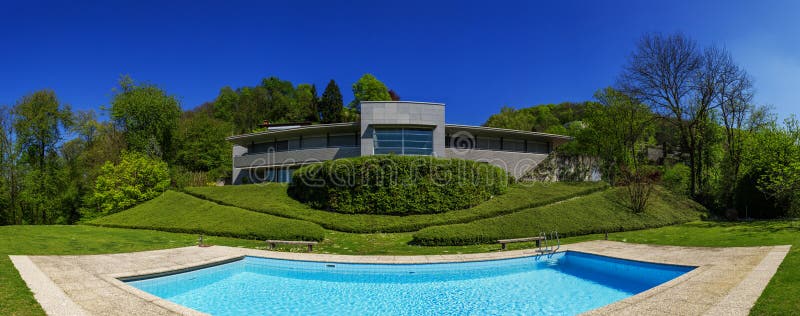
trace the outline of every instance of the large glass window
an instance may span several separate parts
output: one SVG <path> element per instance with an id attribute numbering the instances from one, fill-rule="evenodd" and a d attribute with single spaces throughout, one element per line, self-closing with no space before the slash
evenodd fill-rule
<path id="1" fill-rule="evenodd" d="M 387 154 L 410 155 L 432 155 L 433 151 L 433 139 L 432 130 L 426 129 L 398 128 L 390 129 L 375 129 L 374 138 L 374 154 Z"/>

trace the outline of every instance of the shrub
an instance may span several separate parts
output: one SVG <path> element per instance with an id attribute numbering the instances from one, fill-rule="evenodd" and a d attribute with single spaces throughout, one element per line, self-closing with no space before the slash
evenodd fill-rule
<path id="1" fill-rule="evenodd" d="M 684 196 L 689 196 L 689 185 L 690 171 L 689 167 L 682 163 L 678 163 L 668 167 L 666 167 L 662 176 L 662 185 L 666 188 L 674 193 Z"/>
<path id="2" fill-rule="evenodd" d="M 401 215 L 438 213 L 453 210 L 469 208 L 487 200 L 493 196 L 505 193 L 508 187 L 509 177 L 501 168 L 480 162 L 458 159 L 442 159 L 424 156 L 406 156 L 380 155 L 336 160 L 305 166 L 294 172 L 289 192 L 293 197 L 316 208 L 351 214 L 382 214 Z"/>
<path id="3" fill-rule="evenodd" d="M 101 214 L 111 214 L 128 208 L 158 196 L 170 186 L 170 173 L 166 163 L 157 158 L 153 158 L 138 152 L 126 152 L 122 154 L 119 164 L 107 162 L 102 166 L 95 183 L 95 189 L 90 198 L 90 204 L 95 207 L 95 211 Z"/>
<path id="4" fill-rule="evenodd" d="M 656 184 L 661 179 L 661 174 L 658 169 L 647 166 L 643 166 L 635 169 L 621 168 L 620 177 L 621 184 L 625 186 L 625 190 L 628 204 L 631 210 L 637 213 L 643 212 L 647 207 L 649 200 Z"/>

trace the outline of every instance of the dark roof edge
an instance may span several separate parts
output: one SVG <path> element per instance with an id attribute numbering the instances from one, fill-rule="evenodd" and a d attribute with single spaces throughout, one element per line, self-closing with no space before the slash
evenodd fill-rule
<path id="1" fill-rule="evenodd" d="M 574 139 L 574 137 L 570 136 L 554 134 L 537 132 L 517 130 L 511 129 L 499 128 L 480 126 L 467 125 L 453 124 L 446 124 L 446 127 L 488 131 L 502 133 L 525 135 L 546 137 L 559 139 L 570 140 Z"/>
<path id="2" fill-rule="evenodd" d="M 288 128 L 270 131 L 270 130 L 252 133 L 241 134 L 232 136 L 226 137 L 226 140 L 231 141 L 242 139 L 251 138 L 249 137 L 268 135 L 283 133 L 293 131 L 297 131 L 319 129 L 330 128 L 343 127 L 360 126 L 358 122 L 347 122 L 343 123 L 321 124 L 299 126 L 295 128 Z"/>

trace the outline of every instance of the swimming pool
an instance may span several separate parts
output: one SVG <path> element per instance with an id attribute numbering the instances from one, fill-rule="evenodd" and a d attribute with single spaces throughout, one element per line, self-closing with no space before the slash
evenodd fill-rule
<path id="1" fill-rule="evenodd" d="M 399 315 L 525 314 L 573 315 L 603 306 L 636 294 L 673 279 L 693 269 L 689 267 L 638 262 L 568 251 L 553 254 L 500 260 L 456 263 L 418 264 L 362 264 L 297 261 L 251 257 L 197 270 L 152 278 L 125 281 L 130 285 L 164 299 L 213 315 L 354 315 Z"/>

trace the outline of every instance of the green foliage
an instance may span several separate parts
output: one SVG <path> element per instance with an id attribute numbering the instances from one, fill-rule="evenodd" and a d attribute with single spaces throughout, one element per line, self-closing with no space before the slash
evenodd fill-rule
<path id="1" fill-rule="evenodd" d="M 303 84 L 298 84 L 295 94 L 295 97 L 297 105 L 290 111 L 290 120 L 295 121 L 304 121 L 315 122 L 319 121 L 319 115 L 318 102 L 319 102 L 315 85 Z"/>
<path id="2" fill-rule="evenodd" d="M 238 107 L 240 101 L 239 96 L 231 87 L 226 86 L 220 90 L 218 96 L 214 102 L 214 115 L 217 119 L 228 122 L 234 122 L 235 113 Z"/>
<path id="3" fill-rule="evenodd" d="M 191 171 L 197 171 L 208 172 L 214 170 L 218 173 L 224 168 L 227 173 L 231 165 L 231 146 L 225 139 L 233 128 L 229 123 L 211 117 L 203 113 L 185 115 L 181 118 L 177 134 L 177 138 L 179 147 L 176 156 L 175 162 Z"/>
<path id="4" fill-rule="evenodd" d="M 490 127 L 513 129 L 529 131 L 544 132 L 553 132 L 564 133 L 564 126 L 571 122 L 582 120 L 586 116 L 585 111 L 587 107 L 592 105 L 593 102 L 574 103 L 568 102 L 557 104 L 546 104 L 518 109 L 506 106 L 502 107 L 500 113 L 490 116 L 483 125 Z"/>
<path id="5" fill-rule="evenodd" d="M 138 152 L 127 152 L 122 154 L 120 162 L 116 164 L 109 162 L 102 166 L 100 173 L 96 180 L 94 193 L 90 198 L 90 204 L 92 208 L 89 212 L 98 215 L 115 213 L 156 197 L 166 190 L 170 184 L 169 170 L 166 163 L 156 158 L 152 158 Z"/>
<path id="6" fill-rule="evenodd" d="M 2 221 L 17 223 L 21 222 L 36 224 L 71 223 L 76 219 L 77 210 L 72 206 L 77 198 L 73 190 L 66 186 L 70 182 L 68 170 L 63 167 L 65 163 L 61 158 L 57 149 L 63 133 L 72 126 L 73 120 L 70 108 L 61 104 L 53 91 L 41 90 L 24 97 L 14 106 L 13 113 L 4 112 L 4 131 L 4 140 L 2 158 L 2 166 L 4 187 L 9 190 L 3 206 L 10 209 L 10 218 Z M 16 140 L 16 146 L 12 148 L 12 140 Z"/>
<path id="7" fill-rule="evenodd" d="M 163 90 L 152 84 L 146 83 L 136 83 L 129 77 L 125 76 L 120 79 L 119 88 L 113 95 L 111 109 L 111 117 L 124 132 L 127 143 L 128 149 L 143 152 L 157 156 L 167 161 L 172 161 L 176 149 L 174 136 L 177 130 L 181 109 L 177 98 L 168 94 Z"/>
<path id="8" fill-rule="evenodd" d="M 408 156 L 379 155 L 354 158 L 340 159 L 304 166 L 294 172 L 289 191 L 292 196 L 317 208 L 352 214 L 392 214 L 401 215 L 435 213 L 472 207 L 492 197 L 506 192 L 509 180 L 505 171 L 498 167 L 474 161 L 457 159 L 441 159 L 423 156 Z"/>
<path id="9" fill-rule="evenodd" d="M 631 212 L 624 201 L 624 188 L 616 188 L 611 190 L 592 194 L 584 197 L 542 207 L 527 209 L 507 215 L 480 220 L 462 224 L 428 227 L 414 234 L 413 243 L 423 245 L 460 245 L 484 243 L 493 243 L 500 239 L 538 236 L 540 232 L 557 230 L 561 236 L 571 236 L 595 233 L 623 231 L 665 226 L 699 219 L 704 208 L 689 200 L 677 197 L 664 190 L 658 190 L 653 197 L 651 204 L 644 212 L 638 213 Z"/>
<path id="10" fill-rule="evenodd" d="M 678 163 L 665 168 L 662 178 L 662 184 L 665 188 L 678 195 L 689 197 L 689 176 L 690 171 L 689 167 L 682 163 Z"/>
<path id="11" fill-rule="evenodd" d="M 400 216 L 363 214 L 344 214 L 313 209 L 302 203 L 289 197 L 286 185 L 274 183 L 268 184 L 215 187 L 186 187 L 186 192 L 195 196 L 222 204 L 279 216 L 304 220 L 316 223 L 328 229 L 345 232 L 360 233 L 383 232 L 408 232 L 435 225 L 462 223 L 512 213 L 520 210 L 544 205 L 592 193 L 607 188 L 603 183 L 544 183 L 520 184 L 510 186 L 507 193 L 493 198 L 472 208 L 452 211 L 443 213 Z"/>
<path id="12" fill-rule="evenodd" d="M 17 144 L 25 153 L 25 158 L 28 163 L 41 171 L 46 167 L 48 155 L 55 153 L 57 144 L 61 139 L 63 129 L 69 128 L 72 124 L 72 116 L 70 108 L 60 104 L 55 93 L 51 90 L 42 90 L 23 97 L 16 105 L 14 109 L 16 116 L 13 124 L 16 131 Z"/>
<path id="13" fill-rule="evenodd" d="M 166 191 L 161 196 L 125 211 L 93 220 L 89 224 L 108 227 L 147 229 L 175 232 L 208 234 L 208 235 L 254 239 L 308 240 L 319 241 L 323 239 L 324 231 L 320 226 L 312 223 L 257 213 L 229 206 L 224 206 L 211 202 L 202 200 L 189 195 L 173 191 Z"/>
<path id="14" fill-rule="evenodd" d="M 769 212 L 768 217 L 794 216 L 800 216 L 800 123 L 792 117 L 786 120 L 783 127 L 773 126 L 756 133 L 747 147 L 752 148 L 745 153 L 745 160 L 750 167 L 746 178 L 755 179 L 757 188 L 769 197 L 775 206 L 773 212 Z"/>
<path id="15" fill-rule="evenodd" d="M 389 92 L 388 88 L 372 74 L 366 73 L 357 82 L 353 84 L 352 89 L 354 95 L 354 99 L 350 105 L 350 109 L 357 109 L 361 101 L 391 101 L 392 97 Z"/>
<path id="16" fill-rule="evenodd" d="M 322 123 L 334 123 L 342 121 L 343 103 L 342 95 L 338 86 L 335 81 L 331 78 L 324 91 L 319 102 L 319 109 Z"/>

